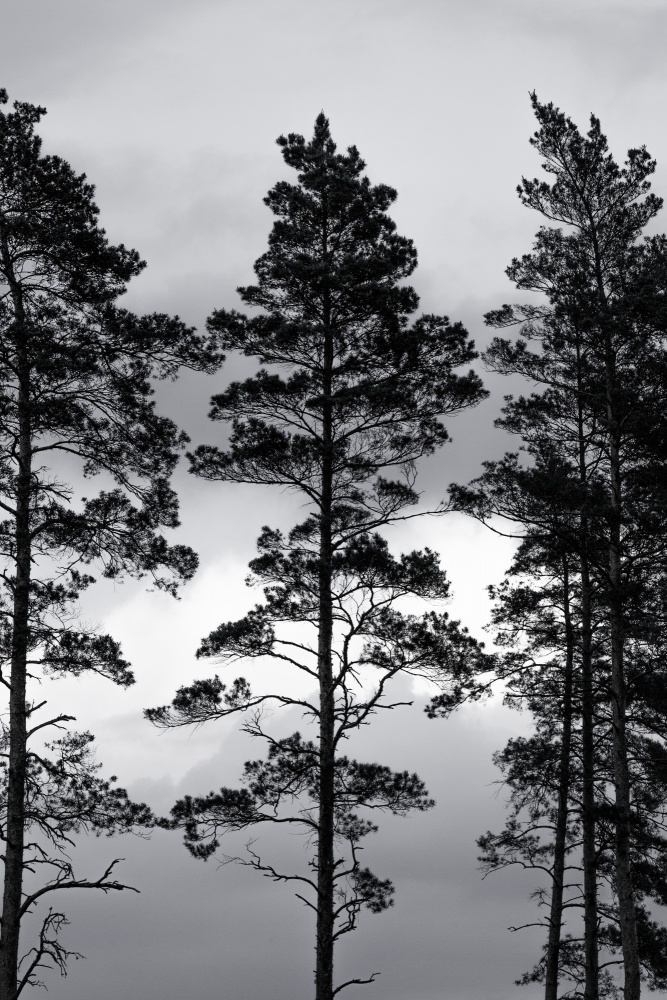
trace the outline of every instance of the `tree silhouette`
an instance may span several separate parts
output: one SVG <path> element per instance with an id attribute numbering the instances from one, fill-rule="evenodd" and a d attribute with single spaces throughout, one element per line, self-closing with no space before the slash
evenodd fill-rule
<path id="1" fill-rule="evenodd" d="M 233 422 L 227 450 L 202 445 L 191 454 L 192 472 L 207 479 L 281 486 L 293 489 L 308 506 L 308 516 L 286 535 L 264 527 L 250 582 L 263 584 L 265 600 L 240 621 L 223 624 L 204 640 L 198 655 L 226 660 L 271 657 L 303 671 L 317 689 L 315 697 L 295 698 L 284 691 L 255 695 L 242 677 L 229 686 L 216 677 L 179 690 L 171 706 L 146 711 L 151 722 L 166 727 L 198 723 L 236 712 L 248 712 L 245 730 L 268 741 L 268 758 L 246 764 L 243 790 L 228 789 L 176 803 L 170 823 L 184 828 L 187 847 L 202 858 L 216 849 L 220 832 L 269 822 L 299 825 L 316 845 L 309 876 L 280 873 L 254 852 L 249 863 L 275 879 L 300 880 L 304 901 L 316 911 L 316 999 L 329 1000 L 350 983 L 333 986 L 334 941 L 354 928 L 362 905 L 377 913 L 391 904 L 392 883 L 374 876 L 359 860 L 359 841 L 377 828 L 368 811 L 387 810 L 400 815 L 432 805 L 418 776 L 356 761 L 342 752 L 344 742 L 380 708 L 396 708 L 386 689 L 399 672 L 436 678 L 454 706 L 481 656 L 477 643 L 444 613 L 414 614 L 403 606 L 404 597 L 444 600 L 449 588 L 435 554 L 427 550 L 393 558 L 379 529 L 416 514 L 415 462 L 443 444 L 448 436 L 440 418 L 475 404 L 486 395 L 475 373 L 455 374 L 476 356 L 464 329 L 442 317 L 427 314 L 408 324 L 419 303 L 414 288 L 401 283 L 416 267 L 416 251 L 386 213 L 397 193 L 385 185 L 371 186 L 356 147 L 337 154 L 325 115 L 319 115 L 311 141 L 294 134 L 278 139 L 286 163 L 298 171 L 298 183 L 279 182 L 264 199 L 276 217 L 266 253 L 255 263 L 257 285 L 239 289 L 243 301 L 261 314 L 215 311 L 208 324 L 221 349 L 239 351 L 263 365 L 255 375 L 212 398 L 212 419 Z M 299 734 L 277 741 L 265 730 L 260 709 L 268 701 L 299 706 L 316 727 L 315 741 Z"/>
<path id="2" fill-rule="evenodd" d="M 564 229 L 546 226 L 539 230 L 531 253 L 513 261 L 507 273 L 519 288 L 544 293 L 549 305 L 506 306 L 486 317 L 497 328 L 521 324 L 521 340 L 495 339 L 485 357 L 488 365 L 499 372 L 521 374 L 543 391 L 508 401 L 500 425 L 524 438 L 529 467 L 515 455 L 490 465 L 475 487 L 455 492 L 459 504 L 486 517 L 493 512 L 558 537 L 567 550 L 577 557 L 581 591 L 581 632 L 584 860 L 586 911 L 586 1000 L 597 998 L 597 906 L 595 898 L 595 825 L 592 691 L 595 685 L 590 643 L 593 590 L 603 608 L 610 673 L 607 695 L 610 714 L 614 791 L 614 883 L 618 898 L 626 1000 L 637 1000 L 640 993 L 638 914 L 632 864 L 635 817 L 628 743 L 628 700 L 634 693 L 624 664 L 635 643 L 655 641 L 655 575 L 664 572 L 666 534 L 664 465 L 665 355 L 662 340 L 666 262 L 664 237 L 639 238 L 663 202 L 648 191 L 655 165 L 644 148 L 630 150 L 624 167 L 617 166 L 595 116 L 585 137 L 555 106 L 531 97 L 539 128 L 531 140 L 553 182 L 524 179 L 519 189 L 521 201 Z"/>
<path id="3" fill-rule="evenodd" d="M 97 777 L 88 733 L 69 733 L 48 743 L 43 738 L 49 726 L 63 730 L 71 715 L 40 720 L 46 700 L 36 701 L 31 693 L 41 674 L 59 676 L 94 671 L 125 687 L 134 680 L 115 640 L 82 627 L 74 611 L 77 597 L 94 580 L 86 568 L 95 562 L 107 578 L 148 575 L 157 586 L 172 592 L 195 571 L 197 557 L 188 547 L 169 545 L 159 530 L 177 526 L 177 500 L 167 481 L 185 439 L 171 421 L 155 414 L 150 379 L 174 377 L 182 363 L 205 369 L 214 357 L 180 320 L 161 315 L 139 318 L 113 304 L 129 279 L 144 267 L 135 251 L 110 245 L 98 223 L 92 187 L 61 158 L 41 154 L 41 141 L 34 131 L 45 109 L 16 101 L 13 112 L 0 112 L 0 505 L 4 518 L 0 527 L 0 680 L 9 697 L 9 720 L 0 733 L 5 770 L 0 831 L 4 845 L 3 915 L 0 942 L 0 998 L 13 1000 L 49 959 L 63 970 L 67 952 L 56 940 L 65 915 L 49 909 L 38 942 L 18 972 L 21 919 L 47 894 L 71 887 L 124 888 L 109 876 L 115 861 L 98 881 L 77 878 L 65 853 L 71 832 L 87 828 L 110 832 L 147 824 L 151 813 Z M 102 474 L 112 486 L 90 497 L 81 496 L 61 478 L 75 461 L 84 477 Z M 24 880 L 42 872 L 47 880 L 26 890 Z"/>

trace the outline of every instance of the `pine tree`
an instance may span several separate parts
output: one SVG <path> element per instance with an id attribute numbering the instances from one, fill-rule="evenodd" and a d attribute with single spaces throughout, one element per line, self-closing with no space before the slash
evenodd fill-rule
<path id="1" fill-rule="evenodd" d="M 159 315 L 139 318 L 114 305 L 126 282 L 144 267 L 136 252 L 110 245 L 99 226 L 93 188 L 62 159 L 41 153 L 41 141 L 34 131 L 45 109 L 16 101 L 13 112 L 0 112 L 0 505 L 4 518 L 0 527 L 0 680 L 9 697 L 9 721 L 0 734 L 5 771 L 0 832 L 4 843 L 3 915 L 0 942 L 0 998 L 14 1000 L 49 959 L 63 970 L 67 954 L 56 936 L 66 917 L 52 908 L 44 919 L 40 939 L 19 970 L 19 941 L 22 917 L 48 894 L 72 887 L 123 888 L 107 873 L 92 882 L 77 878 L 64 853 L 71 832 L 88 828 L 110 832 L 148 823 L 151 813 L 97 776 L 89 734 L 68 732 L 58 740 L 43 741 L 49 727 L 63 728 L 73 718 L 65 715 L 39 721 L 46 701 L 33 701 L 32 688 L 41 673 L 59 676 L 94 671 L 125 687 L 134 679 L 116 641 L 81 627 L 76 616 L 76 599 L 93 580 L 86 567 L 96 562 L 106 578 L 149 575 L 156 585 L 171 592 L 194 572 L 197 556 L 185 546 L 170 546 L 159 531 L 177 526 L 177 500 L 167 481 L 185 440 L 173 423 L 153 411 L 151 379 L 173 377 L 182 363 L 202 368 L 214 362 L 202 343 L 179 320 Z M 113 486 L 87 498 L 62 481 L 62 471 L 76 461 L 84 478 L 103 473 Z M 47 873 L 43 882 L 25 887 L 34 872 Z M 7 103 L 7 93 L 0 90 L 0 104 Z"/>
<path id="2" fill-rule="evenodd" d="M 628 680 L 624 660 L 631 645 L 651 632 L 649 593 L 645 589 L 648 567 L 663 568 L 667 535 L 664 472 L 665 357 L 660 331 L 664 326 L 664 293 L 667 274 L 664 237 L 639 238 L 662 204 L 649 190 L 654 164 L 644 148 L 631 150 L 622 169 L 613 159 L 595 116 L 586 137 L 553 105 L 542 105 L 533 94 L 533 107 L 540 127 L 531 140 L 553 182 L 523 180 L 518 192 L 523 203 L 566 229 L 545 227 L 539 230 L 532 253 L 513 261 L 507 273 L 519 288 L 546 294 L 548 306 L 504 307 L 487 318 L 493 326 L 521 325 L 524 340 L 495 339 L 485 359 L 497 371 L 522 374 L 544 391 L 508 403 L 501 424 L 523 436 L 535 465 L 524 470 L 515 456 L 487 470 L 487 511 L 513 511 L 510 516 L 534 525 L 550 522 L 578 561 L 582 592 L 582 654 L 585 828 L 586 872 L 594 868 L 592 721 L 591 601 L 593 588 L 604 603 L 611 670 L 609 704 L 612 718 L 615 860 L 626 1000 L 637 1000 L 640 993 L 640 964 L 632 864 L 633 811 L 628 750 Z M 597 1000 L 596 918 L 591 873 L 586 934 L 587 967 L 586 1000 Z M 546 456 L 556 453 L 563 472 L 549 482 L 550 466 Z"/>
<path id="3" fill-rule="evenodd" d="M 239 351 L 262 363 L 257 374 L 212 398 L 212 419 L 233 422 L 228 449 L 200 446 L 192 455 L 192 472 L 207 479 L 292 487 L 310 509 L 307 517 L 286 536 L 265 527 L 252 568 L 253 579 L 265 586 L 265 600 L 239 622 L 223 624 L 204 641 L 199 655 L 249 659 L 270 655 L 305 672 L 318 689 L 316 698 L 301 700 L 283 692 L 254 696 L 242 677 L 229 688 L 216 678 L 180 690 L 170 707 L 148 710 L 148 719 L 161 726 L 183 725 L 259 708 L 267 698 L 300 707 L 315 724 L 318 739 L 272 740 L 255 713 L 244 728 L 269 740 L 269 758 L 246 764 L 246 790 L 229 789 L 176 803 L 171 823 L 185 827 L 187 846 L 200 857 L 215 850 L 219 831 L 266 822 L 297 823 L 317 842 L 311 877 L 303 880 L 316 916 L 316 1000 L 329 1000 L 349 983 L 333 987 L 333 942 L 355 926 L 360 906 L 379 912 L 390 903 L 391 884 L 359 866 L 358 843 L 376 825 L 363 814 L 381 808 L 400 814 L 432 805 L 418 776 L 352 760 L 342 753 L 343 742 L 381 708 L 397 707 L 386 696 L 386 685 L 398 672 L 432 675 L 446 688 L 452 706 L 481 654 L 473 640 L 442 612 L 416 616 L 400 611 L 400 600 L 407 595 L 443 600 L 449 588 L 434 554 L 428 550 L 394 559 L 377 530 L 416 513 L 415 462 L 444 443 L 448 436 L 440 418 L 475 404 L 486 395 L 476 374 L 453 371 L 476 357 L 463 327 L 427 314 L 409 323 L 419 301 L 413 288 L 402 283 L 416 267 L 416 252 L 386 213 L 397 193 L 385 185 L 372 186 L 362 174 L 365 166 L 355 146 L 337 154 L 325 115 L 319 115 L 311 142 L 296 134 L 278 139 L 286 163 L 298 171 L 298 183 L 279 182 L 264 200 L 276 217 L 267 251 L 256 263 L 257 285 L 238 290 L 246 305 L 263 309 L 258 316 L 218 310 L 208 322 L 222 349 Z M 256 855 L 254 866 L 279 878 L 297 877 L 278 873 Z M 374 682 L 371 694 L 361 684 L 362 673 Z M 297 624 L 306 630 L 294 634 L 285 626 Z"/>
<path id="4" fill-rule="evenodd" d="M 548 883 L 534 894 L 541 906 L 548 906 L 547 939 L 542 959 L 520 982 L 544 982 L 546 1000 L 555 1000 L 566 977 L 578 988 L 598 981 L 601 967 L 603 989 L 613 989 L 613 980 L 598 959 L 600 908 L 598 886 L 611 871 L 607 852 L 604 872 L 601 856 L 606 827 L 600 824 L 600 804 L 610 773 L 600 750 L 609 746 L 609 713 L 601 718 L 600 703 L 606 702 L 606 691 L 598 687 L 585 693 L 586 679 L 583 611 L 586 594 L 581 584 L 577 558 L 561 544 L 529 536 L 523 540 L 504 583 L 491 590 L 496 601 L 492 623 L 499 632 L 495 641 L 505 649 L 500 674 L 506 685 L 506 700 L 511 706 L 529 709 L 534 719 L 534 733 L 527 738 L 512 739 L 495 758 L 510 792 L 511 814 L 501 834 L 487 833 L 480 841 L 486 870 L 517 864 L 548 875 Z M 599 620 L 592 619 L 590 659 L 600 673 L 601 642 L 598 633 Z M 573 923 L 564 919 L 582 906 L 585 913 L 584 937 L 572 933 Z M 590 771 L 593 775 L 592 806 L 582 793 Z M 596 930 L 593 949 L 589 933 L 592 913 Z M 590 730 L 582 709 L 591 702 Z M 583 835 L 593 833 L 593 864 L 588 842 Z M 592 971 L 589 957 L 592 950 L 596 959 Z M 584 744 L 589 736 L 592 752 Z"/>
<path id="5" fill-rule="evenodd" d="M 510 815 L 500 833 L 487 832 L 480 840 L 482 866 L 487 872 L 514 866 L 533 870 L 548 881 L 531 895 L 549 911 L 544 955 L 520 983 L 544 982 L 545 996 L 560 995 L 557 989 L 582 990 L 590 978 L 586 954 L 587 934 L 582 937 L 573 918 L 584 905 L 581 846 L 584 814 L 582 799 L 582 753 L 581 587 L 576 576 L 558 570 L 557 560 L 546 558 L 544 548 L 528 538 L 520 547 L 507 578 L 495 592 L 493 624 L 499 631 L 496 641 L 506 651 L 500 662 L 508 704 L 531 711 L 535 730 L 529 737 L 513 738 L 494 758 L 509 792 Z M 665 929 L 650 917 L 645 900 L 662 905 L 665 807 L 664 722 L 662 635 L 655 641 L 646 636 L 640 644 L 629 643 L 626 654 L 631 703 L 627 728 L 634 816 L 631 845 L 641 972 L 651 989 L 665 988 Z M 615 897 L 613 771 L 611 758 L 612 726 L 609 693 L 611 676 L 604 604 L 597 600 L 594 621 L 594 688 L 595 862 L 592 873 L 596 890 L 598 986 L 601 997 L 621 996 L 614 971 L 621 947 L 618 906 Z M 556 937 L 565 916 L 567 932 L 561 941 Z M 664 616 L 656 603 L 652 605 L 664 628 Z"/>

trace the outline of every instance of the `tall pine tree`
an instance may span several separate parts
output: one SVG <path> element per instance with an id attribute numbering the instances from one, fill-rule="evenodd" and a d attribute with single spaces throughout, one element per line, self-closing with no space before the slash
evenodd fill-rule
<path id="1" fill-rule="evenodd" d="M 12 1000 L 35 979 L 36 970 L 51 961 L 63 970 L 67 954 L 56 935 L 66 916 L 52 907 L 43 921 L 38 943 L 19 964 L 21 921 L 36 905 L 71 887 L 122 888 L 107 872 L 98 880 L 78 879 L 65 853 L 71 832 L 88 828 L 110 832 L 149 821 L 148 809 L 132 804 L 124 793 L 97 777 L 88 733 L 68 733 L 56 740 L 44 741 L 54 725 L 62 729 L 72 716 L 44 717 L 45 700 L 35 701 L 32 691 L 41 673 L 63 676 L 92 670 L 124 686 L 134 681 L 114 639 L 82 628 L 76 617 L 75 599 L 94 580 L 86 568 L 95 562 L 107 578 L 145 575 L 170 592 L 195 571 L 196 555 L 184 546 L 170 546 L 160 531 L 178 525 L 176 498 L 167 481 L 186 439 L 171 421 L 155 414 L 151 379 L 173 377 L 182 363 L 205 369 L 214 357 L 181 321 L 160 315 L 139 318 L 114 305 L 126 282 L 144 267 L 135 251 L 110 245 L 98 223 L 93 187 L 58 156 L 44 155 L 35 129 L 45 109 L 16 101 L 12 112 L 0 112 L 0 509 L 4 518 L 0 526 L 0 681 L 9 696 L 9 719 L 1 734 L 4 779 L 0 831 L 4 846 L 3 908 L 0 941 L 0 999 Z M 76 462 L 80 478 L 103 474 L 112 487 L 85 498 L 62 479 Z M 7 104 L 7 93 L 0 90 L 0 104 Z"/>
<path id="2" fill-rule="evenodd" d="M 490 466 L 478 485 L 481 507 L 532 525 L 556 525 L 559 536 L 577 558 L 581 591 L 582 704 L 584 867 L 587 874 L 586 1000 L 597 999 L 596 907 L 594 898 L 595 830 L 592 695 L 594 684 L 591 644 L 592 592 L 603 606 L 610 667 L 608 702 L 611 722 L 614 798 L 614 885 L 617 892 L 626 1000 L 637 1000 L 640 994 L 640 958 L 631 838 L 638 816 L 632 798 L 631 763 L 628 751 L 628 709 L 638 678 L 629 681 L 624 658 L 652 631 L 650 576 L 664 571 L 667 534 L 664 449 L 665 357 L 662 340 L 667 262 L 664 237 L 640 238 L 663 203 L 650 192 L 649 178 L 656 166 L 644 148 L 630 150 L 624 167 L 617 166 L 595 116 L 586 136 L 552 104 L 542 105 L 534 94 L 531 101 L 540 127 L 531 140 L 553 182 L 524 179 L 519 189 L 520 200 L 554 224 L 540 228 L 532 252 L 513 262 L 507 272 L 518 288 L 546 294 L 548 305 L 503 308 L 487 318 L 493 326 L 520 324 L 524 340 L 495 339 L 485 359 L 497 372 L 522 374 L 544 391 L 508 402 L 501 424 L 522 436 L 535 462 L 528 470 L 514 456 Z"/>
<path id="3" fill-rule="evenodd" d="M 444 599 L 448 585 L 433 553 L 427 551 L 393 559 L 377 530 L 416 513 L 415 462 L 445 443 L 448 436 L 440 418 L 475 404 L 486 395 L 475 373 L 455 374 L 476 356 L 464 328 L 441 317 L 426 314 L 409 323 L 419 303 L 414 289 L 402 282 L 417 266 L 413 243 L 397 234 L 387 211 L 397 192 L 363 177 L 364 163 L 355 147 L 338 154 L 323 113 L 309 142 L 294 134 L 278 139 L 286 163 L 298 171 L 298 183 L 279 182 L 264 199 L 276 217 L 266 253 L 255 264 L 257 284 L 239 290 L 245 304 L 262 309 L 258 316 L 218 310 L 208 322 L 222 349 L 238 351 L 261 362 L 258 373 L 213 398 L 211 418 L 233 424 L 227 450 L 202 445 L 192 455 L 192 472 L 207 479 L 293 488 L 307 506 L 309 515 L 286 536 L 265 527 L 252 569 L 255 580 L 265 585 L 265 601 L 239 622 L 223 624 L 204 641 L 199 655 L 249 659 L 266 655 L 294 665 L 317 685 L 316 698 L 299 699 L 282 692 L 254 696 L 242 677 L 229 688 L 216 678 L 180 690 L 171 706 L 146 712 L 157 726 L 185 725 L 260 706 L 267 698 L 300 707 L 315 724 L 317 740 L 304 740 L 299 732 L 286 740 L 271 739 L 255 714 L 245 728 L 268 739 L 269 758 L 246 764 L 246 790 L 223 789 L 204 798 L 187 798 L 174 807 L 172 824 L 185 827 L 187 845 L 202 857 L 216 848 L 218 832 L 265 822 L 298 823 L 317 844 L 304 897 L 316 916 L 316 1000 L 329 1000 L 348 983 L 333 986 L 334 940 L 353 928 L 361 905 L 377 911 L 390 903 L 391 885 L 359 865 L 358 840 L 376 828 L 364 813 L 377 808 L 401 813 L 431 805 L 418 776 L 352 760 L 341 752 L 346 740 L 380 708 L 395 707 L 386 694 L 387 683 L 400 671 L 438 678 L 453 705 L 480 654 L 473 640 L 443 613 L 402 614 L 399 602 L 406 595 Z M 266 862 L 254 856 L 256 867 L 282 878 Z M 292 633 L 287 626 L 302 623 L 306 632 Z"/>

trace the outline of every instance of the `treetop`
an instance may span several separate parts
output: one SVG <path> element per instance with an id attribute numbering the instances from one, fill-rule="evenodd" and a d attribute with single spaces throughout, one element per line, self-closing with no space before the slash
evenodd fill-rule
<path id="1" fill-rule="evenodd" d="M 15 100 L 12 113 L 0 110 L 0 230 L 5 248 L 0 269 L 0 294 L 16 293 L 19 285 L 25 293 L 48 295 L 76 304 L 107 302 L 123 292 L 127 281 L 146 267 L 137 252 L 122 245 L 112 246 L 97 223 L 99 210 L 93 199 L 95 190 L 83 174 L 77 175 L 69 164 L 58 156 L 41 154 L 42 140 L 34 131 L 47 109 Z M 0 106 L 8 102 L 7 90 L 1 89 Z"/>

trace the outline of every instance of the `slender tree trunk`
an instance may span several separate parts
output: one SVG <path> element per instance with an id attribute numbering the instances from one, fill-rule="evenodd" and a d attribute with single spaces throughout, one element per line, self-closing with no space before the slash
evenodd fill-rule
<path id="1" fill-rule="evenodd" d="M 319 804 L 317 870 L 318 879 L 317 894 L 317 933 L 316 1000 L 331 1000 L 333 991 L 334 877 L 334 774 L 335 754 L 334 731 L 334 696 L 331 648 L 332 640 L 331 579 L 331 489 L 324 490 L 320 544 L 318 661 L 320 694 L 319 745 Z"/>
<path id="2" fill-rule="evenodd" d="M 626 689 L 624 671 L 624 635 L 620 532 L 622 519 L 620 434 L 614 400 L 616 384 L 615 358 L 611 338 L 611 328 L 607 325 L 605 332 L 605 375 L 607 403 L 607 436 L 609 451 L 609 480 L 611 503 L 609 550 L 609 617 L 612 673 L 611 680 L 613 744 L 612 748 L 615 795 L 615 865 L 624 971 L 624 1000 L 639 1000 L 641 989 L 635 905 L 630 858 L 630 787 L 626 735 Z M 601 263 L 602 256 L 596 232 L 593 234 L 597 283 L 603 312 L 609 324 L 608 303 Z"/>
<path id="3" fill-rule="evenodd" d="M 322 405 L 322 470 L 319 565 L 319 608 L 318 663 L 320 695 L 319 744 L 319 804 L 317 870 L 317 912 L 315 994 L 316 1000 L 333 1000 L 334 902 L 334 880 L 335 872 L 334 849 L 335 707 L 332 659 L 332 515 L 333 447 L 332 394 L 333 345 L 328 297 L 325 297 Z M 327 248 L 326 214 L 323 224 L 323 253 L 326 261 Z"/>
<path id="4" fill-rule="evenodd" d="M 597 873 L 595 794 L 594 698 L 592 651 L 592 627 L 591 590 L 587 560 L 585 554 L 581 560 L 582 618 L 582 817 L 583 841 L 584 899 L 585 1000 L 599 1000 Z"/>
<path id="5" fill-rule="evenodd" d="M 569 574 L 567 555 L 563 554 L 563 592 L 566 645 L 566 660 L 564 678 L 562 736 L 559 775 L 559 789 L 554 848 L 554 860 L 546 961 L 545 1000 L 557 1000 L 558 994 L 559 964 L 562 922 L 568 812 L 571 762 L 572 715 L 574 640 L 570 609 Z"/>
<path id="6" fill-rule="evenodd" d="M 579 525 L 579 558 L 581 597 L 582 721 L 582 856 L 584 883 L 584 922 L 585 1000 L 599 1000 L 598 914 L 595 785 L 596 768 L 594 732 L 594 685 L 592 655 L 592 593 L 589 564 L 589 526 L 587 516 L 581 515 Z M 583 405 L 584 395 L 581 381 L 582 361 L 580 341 L 578 337 L 576 343 L 577 367 L 577 404 L 579 477 L 582 488 L 587 485 L 588 477 L 585 422 Z"/>
<path id="7" fill-rule="evenodd" d="M 7 815 L 2 925 L 0 937 L 0 1000 L 14 1000 L 17 994 L 17 974 L 24 859 L 26 756 L 26 667 L 29 631 L 29 597 L 31 562 L 30 515 L 31 465 L 30 373 L 25 340 L 25 327 L 19 301 L 16 329 L 19 387 L 18 404 L 18 473 L 16 483 L 16 515 L 15 524 L 16 570 L 13 600 L 9 737 L 9 760 L 7 794 Z"/>
<path id="8" fill-rule="evenodd" d="M 630 787 L 626 733 L 626 686 L 624 672 L 624 628 L 622 606 L 622 585 L 620 541 L 621 488 L 619 447 L 616 434 L 612 432 L 610 444 L 610 472 L 613 521 L 609 549 L 611 663 L 613 750 L 613 765 L 615 796 L 615 865 L 624 971 L 624 1000 L 639 1000 L 641 990 L 635 906 L 630 854 L 630 818 L 631 814 Z"/>

